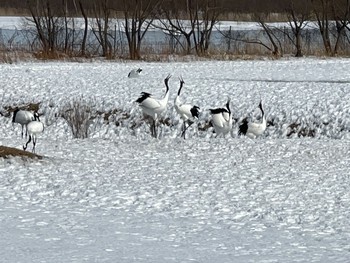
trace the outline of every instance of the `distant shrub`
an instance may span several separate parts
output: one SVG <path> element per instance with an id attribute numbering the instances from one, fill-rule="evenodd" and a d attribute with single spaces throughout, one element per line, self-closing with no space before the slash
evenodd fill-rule
<path id="1" fill-rule="evenodd" d="M 312 137 L 312 138 L 316 137 L 316 130 L 307 126 L 304 126 L 304 127 L 299 123 L 293 123 L 288 126 L 289 132 L 288 130 L 287 137 L 289 138 L 293 137 L 295 134 L 299 137 Z"/>
<path id="2" fill-rule="evenodd" d="M 66 120 L 67 123 L 71 129 L 74 138 L 79 138 L 81 139 L 88 138 L 89 127 L 95 117 L 92 111 L 91 101 L 90 103 L 83 98 L 78 98 L 66 103 L 63 107 L 60 112 L 61 117 Z"/>

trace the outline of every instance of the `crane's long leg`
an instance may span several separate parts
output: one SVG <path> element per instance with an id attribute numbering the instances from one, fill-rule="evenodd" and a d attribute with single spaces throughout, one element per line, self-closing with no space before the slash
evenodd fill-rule
<path id="1" fill-rule="evenodd" d="M 35 153 L 36 140 L 36 136 L 34 134 L 33 139 L 33 147 L 32 152 Z"/>
<path id="2" fill-rule="evenodd" d="M 186 130 L 195 122 L 189 121 L 188 124 L 187 128 L 184 121 L 184 126 L 183 131 L 181 136 L 183 136 L 185 140 L 185 134 Z"/>
<path id="3" fill-rule="evenodd" d="M 147 121 L 147 124 L 149 124 L 150 132 L 151 132 L 151 136 L 153 136 L 153 121 L 149 123 Z"/>
<path id="4" fill-rule="evenodd" d="M 185 134 L 187 127 L 186 129 L 186 125 L 185 121 L 183 121 L 182 130 L 181 138 L 182 136 L 185 140 Z"/>
<path id="5" fill-rule="evenodd" d="M 156 137 L 155 123 L 155 119 L 151 118 L 152 117 L 147 116 L 147 118 L 145 118 L 146 123 L 148 123 L 150 128 L 151 135 L 152 137 Z"/>
<path id="6" fill-rule="evenodd" d="M 153 122 L 153 137 L 156 138 L 157 138 L 157 134 L 156 123 L 156 119 L 154 119 Z"/>
<path id="7" fill-rule="evenodd" d="M 26 150 L 27 149 L 27 145 L 31 142 L 31 135 L 29 135 L 29 139 L 25 145 L 23 145 L 23 150 Z"/>

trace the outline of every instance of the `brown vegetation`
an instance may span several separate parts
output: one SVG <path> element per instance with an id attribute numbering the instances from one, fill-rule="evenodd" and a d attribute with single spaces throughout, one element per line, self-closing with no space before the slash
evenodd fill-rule
<path id="1" fill-rule="evenodd" d="M 15 148 L 9 147 L 4 146 L 0 145 L 0 158 L 20 157 L 23 158 L 42 159 L 43 157 L 34 153 L 33 153 Z"/>
<path id="2" fill-rule="evenodd" d="M 8 117 L 17 109 L 22 110 L 26 110 L 35 112 L 36 110 L 38 113 L 40 106 L 41 103 L 29 103 L 24 105 L 18 106 L 10 106 L 12 105 L 7 106 L 3 106 L 3 108 L 5 111 L 6 112 L 1 114 Z"/>

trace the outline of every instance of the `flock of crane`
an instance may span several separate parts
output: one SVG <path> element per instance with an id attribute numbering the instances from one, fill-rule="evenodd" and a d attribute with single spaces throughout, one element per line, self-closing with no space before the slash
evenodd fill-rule
<path id="1" fill-rule="evenodd" d="M 166 87 L 166 91 L 164 97 L 160 99 L 154 98 L 150 93 L 142 92 L 140 97 L 136 101 L 142 109 L 144 115 L 151 117 L 153 121 L 151 128 L 152 136 L 157 137 L 156 123 L 159 116 L 166 110 L 169 97 L 169 87 L 168 82 L 171 76 L 169 74 L 164 81 Z M 183 79 L 180 77 L 180 86 L 174 101 L 175 110 L 183 121 L 182 133 L 181 137 L 185 138 L 185 132 L 198 118 L 200 108 L 197 105 L 185 104 L 181 102 L 180 96 L 184 83 Z M 211 123 L 215 130 L 216 136 L 222 135 L 224 136 L 230 132 L 232 128 L 232 124 L 233 120 L 230 108 L 230 100 L 229 98 L 224 108 L 209 109 L 211 116 Z M 239 135 L 245 135 L 252 139 L 261 135 L 266 130 L 266 119 L 262 100 L 260 100 L 259 107 L 262 114 L 262 122 L 257 123 L 253 122 L 249 122 L 247 118 L 243 119 L 238 131 Z M 143 69 L 133 69 L 129 74 L 128 77 L 137 77 Z"/>
<path id="2" fill-rule="evenodd" d="M 154 98 L 149 92 L 142 92 L 140 97 L 136 101 L 142 110 L 144 115 L 149 117 L 152 119 L 151 130 L 151 135 L 157 139 L 157 121 L 160 115 L 166 111 L 169 98 L 169 87 L 168 82 L 172 75 L 168 75 L 164 80 L 166 91 L 164 97 L 160 99 Z M 38 112 L 33 113 L 29 111 L 16 109 L 13 114 L 12 122 L 21 124 L 22 130 L 22 139 L 23 137 L 25 128 L 25 136 L 29 135 L 29 140 L 22 146 L 25 151 L 32 140 L 33 145 L 32 152 L 35 152 L 35 148 L 37 141 L 37 136 L 44 131 L 44 124 L 40 121 Z M 200 111 L 200 107 L 195 105 L 187 104 L 182 103 L 180 97 L 182 89 L 185 81 L 180 77 L 180 85 L 174 102 L 174 106 L 178 114 L 183 121 L 181 137 L 185 138 L 186 130 L 198 119 Z M 229 98 L 225 106 L 221 108 L 209 109 L 211 116 L 211 123 L 217 136 L 222 135 L 224 136 L 230 132 L 232 128 L 232 124 L 233 120 L 230 108 L 230 100 Z M 252 139 L 261 135 L 266 130 L 266 119 L 262 99 L 259 104 L 262 115 L 262 121 L 258 123 L 253 122 L 249 122 L 247 118 L 243 119 L 242 123 L 240 124 L 238 134 L 240 135 L 244 135 Z M 127 76 L 131 78 L 136 77 L 141 73 L 142 69 L 138 68 L 131 71 Z"/>

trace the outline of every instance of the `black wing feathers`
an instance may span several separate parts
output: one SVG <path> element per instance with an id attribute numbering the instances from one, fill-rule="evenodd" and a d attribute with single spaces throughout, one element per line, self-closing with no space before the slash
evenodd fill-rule
<path id="1" fill-rule="evenodd" d="M 198 118 L 199 114 L 199 109 L 201 109 L 197 106 L 193 106 L 190 111 L 193 117 L 194 117 Z"/>
<path id="2" fill-rule="evenodd" d="M 212 115 L 213 114 L 218 114 L 226 112 L 228 113 L 230 112 L 226 109 L 224 108 L 218 108 L 214 109 L 209 109 Z"/>
<path id="3" fill-rule="evenodd" d="M 140 97 L 136 100 L 137 103 L 141 103 L 146 99 L 152 96 L 151 95 L 151 94 L 146 92 L 142 92 Z"/>

